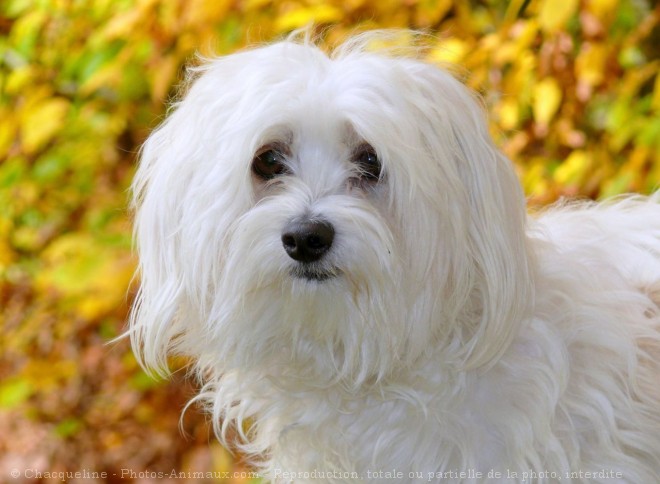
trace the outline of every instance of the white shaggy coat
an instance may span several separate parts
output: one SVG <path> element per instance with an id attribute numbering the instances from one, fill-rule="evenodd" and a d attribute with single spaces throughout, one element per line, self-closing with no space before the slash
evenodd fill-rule
<path id="1" fill-rule="evenodd" d="M 146 368 L 165 371 L 167 354 L 192 356 L 203 387 L 198 400 L 207 405 L 221 440 L 231 427 L 238 431 L 240 449 L 257 458 L 261 470 L 275 482 L 660 482 L 660 198 L 629 197 L 607 203 L 560 204 L 531 219 L 526 215 L 525 200 L 511 164 L 492 144 L 481 108 L 471 93 L 448 73 L 424 62 L 367 49 L 379 35 L 357 37 L 329 56 L 308 42 L 288 41 L 208 61 L 195 70 L 187 93 L 145 144 L 133 188 L 141 287 L 129 330 L 136 353 Z M 318 266 L 333 277 L 317 280 L 296 276 L 296 264 L 282 247 L 282 227 L 298 217 L 328 220 L 336 230 L 333 244 Z M 265 182 L 250 167 L 261 148 L 284 145 L 286 171 Z M 367 142 L 383 165 L 378 181 L 365 181 L 353 153 Z"/>

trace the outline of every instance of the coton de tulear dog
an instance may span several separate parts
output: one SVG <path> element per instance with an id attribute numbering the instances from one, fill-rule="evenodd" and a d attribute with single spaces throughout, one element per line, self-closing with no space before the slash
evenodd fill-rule
<path id="1" fill-rule="evenodd" d="M 660 196 L 623 198 L 603 203 L 562 203 L 530 219 L 512 164 L 492 143 L 481 107 L 473 95 L 449 73 L 413 58 L 368 49 L 386 34 L 360 35 L 328 55 L 307 40 L 291 40 L 211 60 L 194 69 L 188 92 L 144 145 L 133 189 L 141 287 L 129 330 L 136 354 L 146 368 L 166 372 L 168 355 L 190 356 L 203 388 L 196 400 L 210 410 L 217 434 L 253 457 L 264 475 L 276 482 L 660 482 Z"/>

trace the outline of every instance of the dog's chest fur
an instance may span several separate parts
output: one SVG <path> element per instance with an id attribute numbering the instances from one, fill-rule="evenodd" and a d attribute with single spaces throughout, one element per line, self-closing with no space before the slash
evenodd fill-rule
<path id="1" fill-rule="evenodd" d="M 296 391 L 272 387 L 263 401 L 265 413 L 273 418 L 264 422 L 272 458 L 266 465 L 272 477 L 292 471 L 299 482 L 313 482 L 319 471 L 325 471 L 330 482 L 353 482 L 356 474 L 366 481 L 382 482 L 384 469 L 389 477 L 401 473 L 412 481 L 456 481 L 452 470 L 469 470 L 478 481 L 502 482 L 507 474 L 514 483 L 522 479 L 525 471 L 537 476 L 548 470 L 546 482 L 563 481 L 581 470 L 611 471 L 603 482 L 649 482 L 660 470 L 653 454 L 660 444 L 660 435 L 645 432 L 658 425 L 657 417 L 642 410 L 653 401 L 660 401 L 660 348 L 656 332 L 660 314 L 657 275 L 660 259 L 632 234 L 648 221 L 627 219 L 628 233 L 606 224 L 607 213 L 590 213 L 586 225 L 578 214 L 550 213 L 533 227 L 539 248 L 535 316 L 527 322 L 509 350 L 493 368 L 483 372 L 460 372 L 444 361 L 441 349 L 431 350 L 413 368 L 401 370 L 380 383 L 354 390 L 339 385 L 323 390 Z M 621 304 L 632 287 L 638 289 L 639 306 Z M 626 454 L 640 456 L 645 463 L 629 468 Z M 621 252 L 627 254 L 619 268 L 611 264 Z M 568 266 L 580 276 L 571 280 L 565 276 Z M 332 469 L 342 469 L 345 474 L 331 474 Z M 594 246 L 592 240 L 611 241 Z M 576 293 L 580 295 L 579 307 L 575 302 Z M 639 412 L 630 412 L 637 404 Z"/>

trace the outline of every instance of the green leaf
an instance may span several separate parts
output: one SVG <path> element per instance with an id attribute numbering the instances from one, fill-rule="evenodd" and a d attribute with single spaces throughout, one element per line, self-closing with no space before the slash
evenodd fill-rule
<path id="1" fill-rule="evenodd" d="M 130 385 L 134 388 L 141 391 L 145 391 L 160 386 L 165 382 L 161 379 L 156 379 L 152 377 L 141 371 L 138 371 L 130 380 Z"/>
<path id="2" fill-rule="evenodd" d="M 115 41 L 97 50 L 93 50 L 85 53 L 77 66 L 78 81 L 84 83 L 96 73 L 100 69 L 116 57 L 124 45 L 124 41 Z"/>
<path id="3" fill-rule="evenodd" d="M 27 11 L 30 8 L 34 6 L 34 2 L 31 0 L 8 0 L 5 4 L 0 7 L 2 12 L 6 17 L 11 18 L 16 18 Z"/>
<path id="4" fill-rule="evenodd" d="M 660 116 L 648 120 L 644 125 L 643 123 L 641 130 L 639 134 L 635 140 L 636 144 L 647 146 L 656 146 L 660 147 Z"/>
<path id="5" fill-rule="evenodd" d="M 26 162 L 23 158 L 15 157 L 17 158 L 12 158 L 6 162 L 0 165 L 0 188 L 7 188 L 12 186 L 22 179 L 26 171 L 25 166 Z"/>
<path id="6" fill-rule="evenodd" d="M 63 154 L 48 153 L 37 160 L 32 170 L 32 175 L 36 181 L 44 183 L 53 181 L 60 177 L 68 167 L 68 160 Z"/>
<path id="7" fill-rule="evenodd" d="M 79 419 L 73 418 L 69 418 L 62 421 L 57 424 L 54 430 L 57 436 L 64 438 L 71 436 L 75 434 L 82 428 L 83 424 Z"/>
<path id="8" fill-rule="evenodd" d="M 24 403 L 33 393 L 33 389 L 31 383 L 27 380 L 23 378 L 15 378 L 5 381 L 0 387 L 0 408 L 9 409 L 14 408 Z"/>
<path id="9" fill-rule="evenodd" d="M 35 53 L 39 38 L 41 34 L 41 30 L 48 19 L 46 15 L 40 10 L 34 10 L 21 17 L 15 22 L 10 34 L 10 41 L 16 49 L 23 56 L 28 59 L 32 59 Z"/>

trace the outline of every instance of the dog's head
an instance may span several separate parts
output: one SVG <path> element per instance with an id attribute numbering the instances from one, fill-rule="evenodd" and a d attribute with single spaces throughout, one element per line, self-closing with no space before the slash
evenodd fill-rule
<path id="1" fill-rule="evenodd" d="M 219 372 L 245 367 L 268 372 L 346 378 L 355 383 L 382 376 L 430 351 L 441 351 L 448 361 L 472 368 L 491 363 L 506 348 L 531 299 L 524 227 L 524 198 L 509 161 L 493 147 L 480 106 L 465 87 L 445 71 L 419 61 L 366 50 L 374 35 L 361 37 L 329 56 L 308 42 L 287 41 L 209 61 L 195 70 L 188 92 L 146 142 L 134 184 L 137 247 L 139 251 L 141 287 L 131 322 L 131 337 L 145 365 L 162 369 L 169 351 L 191 355 Z"/>

